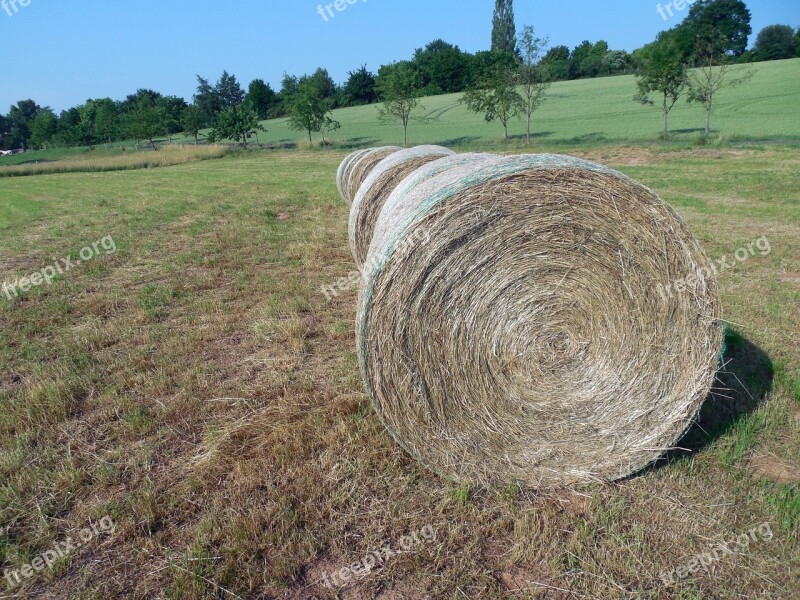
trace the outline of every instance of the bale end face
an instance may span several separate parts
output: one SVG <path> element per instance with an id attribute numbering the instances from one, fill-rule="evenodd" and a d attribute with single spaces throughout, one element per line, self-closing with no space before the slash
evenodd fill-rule
<path id="1" fill-rule="evenodd" d="M 722 343 L 721 309 L 709 260 L 677 214 L 649 190 L 617 172 L 586 161 L 546 155 L 525 157 L 487 158 L 440 173 L 407 190 L 402 201 L 380 215 L 368 257 L 357 322 L 358 357 L 374 407 L 395 439 L 423 464 L 453 480 L 502 485 L 514 480 L 535 488 L 618 479 L 639 471 L 675 444 L 692 423 L 713 382 Z M 680 294 L 663 295 L 672 279 L 695 273 L 696 285 Z"/>
<path id="2" fill-rule="evenodd" d="M 351 204 L 360 186 L 369 175 L 374 167 L 385 158 L 402 149 L 396 146 L 386 146 L 357 151 L 347 156 L 340 165 L 337 174 L 337 188 L 341 196 L 347 203 Z"/>

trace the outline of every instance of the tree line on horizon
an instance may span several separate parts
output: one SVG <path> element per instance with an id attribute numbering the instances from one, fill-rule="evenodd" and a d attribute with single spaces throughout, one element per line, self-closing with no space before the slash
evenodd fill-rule
<path id="1" fill-rule="evenodd" d="M 383 102 L 379 118 L 402 122 L 405 137 L 411 116 L 421 97 L 464 92 L 463 103 L 489 121 L 501 121 L 507 139 L 509 118 L 525 117 L 529 140 L 532 114 L 544 99 L 550 82 L 633 73 L 637 75 L 637 102 L 659 106 L 664 116 L 664 136 L 669 136 L 668 113 L 682 95 L 706 107 L 706 136 L 709 130 L 714 97 L 719 90 L 742 83 L 746 78 L 731 76 L 728 70 L 732 64 L 800 57 L 800 31 L 783 24 L 766 27 L 759 33 L 753 50 L 747 50 L 751 16 L 743 0 L 698 0 L 680 24 L 659 34 L 655 41 L 631 53 L 610 49 L 607 41 L 583 42 L 571 50 L 563 45 L 548 48 L 548 40 L 537 37 L 529 25 L 517 37 L 513 11 L 513 0 L 495 0 L 490 50 L 468 53 L 440 38 L 415 51 L 411 59 L 383 65 L 374 74 L 364 64 L 349 73 L 346 81 L 338 86 L 324 67 L 306 76 L 284 74 L 279 91 L 261 79 L 252 80 L 245 91 L 235 76 L 225 71 L 215 83 L 197 75 L 197 88 L 190 104 L 180 97 L 166 96 L 151 89 L 140 89 L 119 102 L 110 98 L 93 99 L 58 113 L 27 98 L 12 106 L 7 115 L 0 114 L 0 148 L 25 150 L 64 146 L 109 145 L 132 139 L 156 148 L 156 140 L 182 133 L 199 143 L 202 130 L 206 142 L 230 140 L 246 145 L 251 137 L 264 130 L 261 121 L 287 116 L 291 127 L 306 132 L 310 143 L 315 132 L 325 141 L 325 134 L 341 126 L 332 116 L 333 109 Z"/>

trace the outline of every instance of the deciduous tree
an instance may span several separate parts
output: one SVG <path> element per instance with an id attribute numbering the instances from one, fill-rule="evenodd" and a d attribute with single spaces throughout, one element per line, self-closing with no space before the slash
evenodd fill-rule
<path id="1" fill-rule="evenodd" d="M 420 74 L 420 85 L 426 95 L 433 95 L 460 92 L 465 90 L 472 83 L 471 62 L 471 57 L 468 53 L 461 51 L 458 47 L 439 39 L 430 43 L 423 49 L 416 49 L 412 63 Z"/>
<path id="2" fill-rule="evenodd" d="M 183 112 L 181 122 L 184 134 L 193 137 L 195 141 L 195 145 L 197 145 L 199 141 L 200 130 L 205 127 L 205 114 L 203 110 L 196 105 L 192 104 L 187 107 Z"/>
<path id="3" fill-rule="evenodd" d="M 688 101 L 702 104 L 705 109 L 706 115 L 704 135 L 707 140 L 710 131 L 711 117 L 714 99 L 721 90 L 736 87 L 749 80 L 753 75 L 754 71 L 745 71 L 740 67 L 734 67 L 729 61 L 724 52 L 728 44 L 723 40 L 713 38 L 708 40 L 699 40 L 695 47 L 695 53 L 697 68 L 690 74 Z"/>
<path id="4" fill-rule="evenodd" d="M 130 135 L 137 140 L 144 140 L 148 141 L 154 151 L 157 149 L 155 140 L 163 131 L 161 115 L 153 98 L 143 97 L 139 99 L 135 108 L 127 114 L 127 128 Z"/>
<path id="5" fill-rule="evenodd" d="M 702 63 L 708 56 L 708 44 L 722 44 L 720 48 L 715 48 L 714 55 L 738 57 L 745 52 L 752 29 L 750 24 L 751 14 L 743 0 L 697 0 L 691 7 L 688 15 L 678 28 L 684 31 L 683 39 L 689 44 L 688 52 L 693 61 Z"/>
<path id="6" fill-rule="evenodd" d="M 258 115 L 252 108 L 245 104 L 228 107 L 219 114 L 215 128 L 209 135 L 210 139 L 217 141 L 225 139 L 229 139 L 240 143 L 247 149 L 248 138 L 259 131 L 264 131 L 264 127 L 260 125 Z"/>
<path id="7" fill-rule="evenodd" d="M 270 86 L 261 79 L 255 79 L 249 85 L 247 94 L 245 97 L 245 103 L 258 114 L 259 118 L 264 120 L 275 116 L 275 108 L 278 103 L 278 98 L 276 93 Z"/>
<path id="8" fill-rule="evenodd" d="M 288 107 L 289 125 L 296 130 L 307 131 L 309 143 L 313 143 L 312 132 L 320 132 L 324 134 L 323 128 L 334 122 L 330 115 L 333 103 L 332 98 L 323 96 L 326 92 L 326 82 L 324 77 L 320 76 L 319 72 L 311 76 L 304 76 L 298 80 L 296 89 Z M 330 124 L 326 123 L 326 119 L 330 119 Z"/>
<path id="9" fill-rule="evenodd" d="M 63 144 L 70 145 L 80 143 L 79 138 L 80 114 L 76 106 L 61 112 L 59 116 L 57 137 Z M 124 130 L 124 124 L 120 122 L 120 128 Z"/>
<path id="10" fill-rule="evenodd" d="M 533 113 L 544 100 L 550 83 L 546 65 L 542 64 L 541 59 L 547 44 L 547 40 L 536 37 L 533 27 L 525 26 L 518 41 L 518 47 L 520 52 L 521 62 L 518 73 L 518 80 L 523 92 L 522 96 L 524 101 L 522 112 L 526 118 L 526 143 L 530 145 L 531 122 Z"/>
<path id="11" fill-rule="evenodd" d="M 516 74 L 514 68 L 497 64 L 491 72 L 478 82 L 475 88 L 466 91 L 461 101 L 473 112 L 482 113 L 487 122 L 498 120 L 504 126 L 504 139 L 508 141 L 508 123 L 511 119 L 524 113 L 525 101 L 516 90 Z"/>
<path id="12" fill-rule="evenodd" d="M 46 149 L 52 143 L 56 136 L 58 129 L 58 120 L 55 114 L 48 106 L 38 111 L 31 124 L 31 137 L 30 139 L 32 147 Z"/>
<path id="13" fill-rule="evenodd" d="M 10 136 L 12 147 L 22 148 L 24 152 L 29 149 L 31 133 L 31 126 L 34 119 L 40 108 L 33 100 L 29 99 L 20 101 L 10 109 L 8 116 L 10 123 L 11 129 Z"/>
<path id="14" fill-rule="evenodd" d="M 11 132 L 11 127 L 10 120 L 6 117 L 0 113 L 0 149 L 4 149 L 6 150 L 11 149 L 11 142 L 10 138 Z"/>
<path id="15" fill-rule="evenodd" d="M 761 30 L 757 37 L 754 50 L 757 59 L 763 61 L 786 59 L 795 57 L 798 49 L 794 30 L 789 25 L 771 25 Z"/>
<path id="16" fill-rule="evenodd" d="M 105 143 L 110 144 L 120 136 L 120 118 L 118 105 L 111 98 L 104 98 L 96 101 L 95 105 L 94 124 L 95 134 L 98 140 L 101 140 Z"/>
<path id="17" fill-rule="evenodd" d="M 169 143 L 172 143 L 172 136 L 181 130 L 182 115 L 187 106 L 185 99 L 174 96 L 165 96 L 157 100 L 156 106 L 162 125 L 162 133 L 168 137 Z"/>
<path id="18" fill-rule="evenodd" d="M 651 94 L 657 94 L 664 119 L 664 130 L 662 136 L 666 140 L 669 136 L 669 114 L 682 94 L 688 82 L 687 72 L 674 36 L 671 32 L 661 32 L 656 41 L 642 48 L 637 55 L 638 65 L 638 72 L 636 76 L 637 92 L 633 99 L 647 105 L 655 106 L 655 101 L 651 98 Z"/>
<path id="19" fill-rule="evenodd" d="M 379 113 L 379 118 L 384 121 L 392 121 L 399 120 L 403 126 L 404 146 L 408 145 L 408 126 L 413 112 L 420 104 L 420 80 L 418 72 L 411 63 L 405 61 L 381 67 L 378 78 L 378 88 L 382 103 Z"/>
<path id="20" fill-rule="evenodd" d="M 565 80 L 569 78 L 570 58 L 570 51 L 567 46 L 561 45 L 549 49 L 542 60 L 543 65 L 547 67 L 549 73 L 552 80 Z"/>
<path id="21" fill-rule="evenodd" d="M 352 106 L 357 105 L 370 104 L 376 102 L 378 98 L 375 75 L 367 69 L 366 65 L 362 65 L 358 70 L 349 72 L 347 81 L 344 86 L 343 93 L 346 103 Z"/>

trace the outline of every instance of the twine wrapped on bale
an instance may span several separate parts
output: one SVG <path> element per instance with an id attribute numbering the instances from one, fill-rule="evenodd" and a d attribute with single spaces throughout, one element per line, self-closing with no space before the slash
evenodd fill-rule
<path id="1" fill-rule="evenodd" d="M 472 164 L 477 160 L 497 156 L 492 154 L 480 153 L 467 153 L 463 154 L 455 154 L 439 158 L 422 166 L 415 170 L 398 184 L 384 202 L 396 204 L 397 200 L 391 200 L 394 196 L 401 201 L 406 192 L 416 187 L 419 183 L 428 179 L 440 173 L 459 165 Z M 412 244 L 426 241 L 422 239 L 411 238 L 404 240 L 404 243 Z M 378 259 L 377 254 L 372 254 L 373 259 Z M 362 271 L 366 268 L 362 266 Z M 416 233 L 425 233 L 419 231 Z M 377 265 L 371 265 L 372 268 Z"/>
<path id="2" fill-rule="evenodd" d="M 373 168 L 385 158 L 402 149 L 397 146 L 386 146 L 356 151 L 347 156 L 340 165 L 337 174 L 337 188 L 341 197 L 350 205 L 356 193 Z"/>
<path id="3" fill-rule="evenodd" d="M 712 385 L 722 345 L 721 309 L 708 258 L 679 216 L 650 190 L 616 171 L 579 159 L 554 155 L 481 157 L 426 176 L 410 176 L 388 198 L 378 219 L 366 262 L 357 318 L 357 339 L 360 364 L 373 405 L 392 435 L 411 455 L 441 475 L 459 481 L 503 485 L 515 480 L 526 486 L 545 487 L 622 478 L 640 470 L 673 446 L 690 426 Z M 692 273 L 694 286 L 667 297 L 656 290 Z"/>
<path id="4" fill-rule="evenodd" d="M 454 155 L 453 151 L 440 146 L 424 145 L 394 152 L 375 165 L 354 196 L 350 209 L 349 230 L 350 245 L 357 267 L 361 268 L 366 258 L 375 223 L 388 196 L 405 177 L 424 165 L 445 156 Z"/>

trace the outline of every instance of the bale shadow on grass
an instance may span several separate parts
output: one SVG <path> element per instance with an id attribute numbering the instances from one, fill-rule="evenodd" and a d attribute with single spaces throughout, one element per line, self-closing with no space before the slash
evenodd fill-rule
<path id="1" fill-rule="evenodd" d="M 774 375 L 774 369 L 771 359 L 762 349 L 733 330 L 727 330 L 725 337 L 725 350 L 722 365 L 716 375 L 714 386 L 702 406 L 697 419 L 674 449 L 667 452 L 651 467 L 657 469 L 674 462 L 679 461 L 707 447 L 735 427 L 758 408 L 772 388 Z"/>
<path id="2" fill-rule="evenodd" d="M 674 129 L 670 130 L 670 134 L 685 134 L 700 133 L 704 133 L 705 129 L 701 127 L 700 128 L 696 128 Z M 712 129 L 709 134 L 712 134 L 716 132 Z"/>
<path id="3" fill-rule="evenodd" d="M 569 144 L 594 143 L 603 142 L 608 142 L 610 141 L 604 133 L 600 132 L 594 132 L 575 136 L 565 141 Z"/>
<path id="4" fill-rule="evenodd" d="M 551 131 L 539 131 L 535 132 L 531 131 L 530 137 L 532 140 L 546 137 L 550 136 L 555 133 Z M 527 138 L 526 134 L 515 134 L 509 136 L 509 140 L 520 141 L 525 141 Z"/>
<path id="5" fill-rule="evenodd" d="M 342 149 L 357 149 L 375 146 L 379 144 L 379 138 L 371 138 L 362 136 L 362 137 L 349 138 L 345 141 L 335 144 Z"/>
<path id="6" fill-rule="evenodd" d="M 476 136 L 461 136 L 463 137 L 454 138 L 437 142 L 435 144 L 446 147 L 458 146 L 462 146 L 470 144 L 480 140 L 480 138 Z"/>

